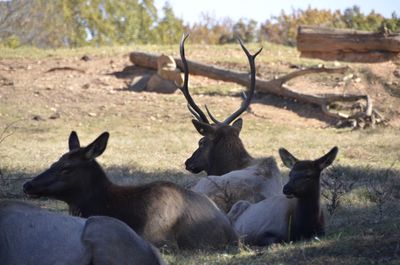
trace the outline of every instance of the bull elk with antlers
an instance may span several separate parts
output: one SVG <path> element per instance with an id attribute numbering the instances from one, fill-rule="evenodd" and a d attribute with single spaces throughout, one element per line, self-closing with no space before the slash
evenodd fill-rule
<path id="1" fill-rule="evenodd" d="M 222 122 L 219 121 L 212 115 L 207 106 L 205 106 L 207 112 L 213 124 L 208 119 L 204 112 L 197 106 L 190 94 L 188 89 L 189 75 L 188 63 L 185 57 L 184 43 L 189 35 L 183 35 L 180 45 L 180 53 L 182 61 L 184 74 L 184 81 L 183 85 L 180 89 L 188 102 L 188 109 L 195 118 L 192 122 L 197 131 L 203 136 L 199 142 L 199 147 L 185 163 L 187 170 L 195 174 L 205 170 L 208 176 L 203 178 L 191 189 L 207 195 L 223 210 L 228 211 L 233 204 L 239 200 L 247 200 L 253 202 L 257 202 L 275 194 L 281 190 L 282 185 L 279 170 L 273 157 L 269 157 L 262 159 L 254 159 L 246 150 L 239 136 L 242 127 L 243 121 L 240 116 L 249 106 L 255 91 L 256 75 L 255 58 L 261 52 L 262 48 L 257 51 L 254 55 L 251 55 L 239 38 L 239 42 L 248 59 L 250 66 L 250 85 L 248 94 L 244 94 L 244 100 L 239 108 Z"/>

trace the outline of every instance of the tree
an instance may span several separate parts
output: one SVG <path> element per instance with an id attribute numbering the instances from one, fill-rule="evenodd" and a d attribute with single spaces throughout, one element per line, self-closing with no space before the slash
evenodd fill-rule
<path id="1" fill-rule="evenodd" d="M 172 8 L 168 2 L 166 2 L 163 8 L 164 16 L 158 24 L 157 27 L 158 38 L 158 42 L 164 44 L 175 44 L 179 43 L 181 37 L 184 30 L 183 21 L 175 16 Z"/>
<path id="2" fill-rule="evenodd" d="M 251 20 L 240 19 L 233 27 L 233 34 L 237 37 L 241 38 L 244 42 L 252 42 L 256 41 L 257 37 L 257 23 L 255 20 L 249 19 Z"/>
<path id="3" fill-rule="evenodd" d="M 139 43 L 154 43 L 156 39 L 156 29 L 155 31 L 156 24 L 158 20 L 157 10 L 154 4 L 154 0 L 142 0 L 139 6 L 139 17 L 140 23 L 137 41 Z"/>

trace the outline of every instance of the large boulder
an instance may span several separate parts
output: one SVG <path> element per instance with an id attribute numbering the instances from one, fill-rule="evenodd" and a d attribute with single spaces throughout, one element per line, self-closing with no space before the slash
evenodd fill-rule
<path id="1" fill-rule="evenodd" d="M 177 87 L 174 82 L 163 78 L 159 75 L 157 74 L 153 74 L 155 75 L 152 75 L 147 84 L 146 90 L 149 91 L 161 93 L 173 93 L 176 91 Z"/>

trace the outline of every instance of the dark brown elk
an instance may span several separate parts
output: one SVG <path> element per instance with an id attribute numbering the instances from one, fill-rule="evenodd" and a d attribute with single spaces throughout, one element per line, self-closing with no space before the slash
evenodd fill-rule
<path id="1" fill-rule="evenodd" d="M 251 71 L 250 78 L 250 86 L 248 95 L 244 95 L 245 99 L 240 108 L 222 122 L 220 122 L 211 114 L 206 105 L 206 110 L 214 124 L 210 123 L 207 117 L 204 113 L 196 104 L 190 94 L 188 87 L 189 73 L 188 64 L 185 55 L 184 44 L 188 36 L 188 34 L 181 39 L 180 50 L 184 73 L 184 82 L 181 90 L 185 97 L 188 103 L 188 107 L 190 111 L 196 119 L 192 119 L 195 129 L 203 136 L 199 142 L 199 147 L 185 163 L 186 169 L 193 173 L 197 173 L 204 171 L 209 175 L 222 175 L 234 170 L 245 168 L 252 162 L 252 158 L 246 150 L 239 136 L 243 122 L 241 118 L 238 118 L 249 106 L 254 94 L 256 79 L 255 57 L 261 52 L 262 48 L 253 55 L 251 55 L 243 44 L 239 38 L 240 44 L 248 59 Z"/>
<path id="2" fill-rule="evenodd" d="M 278 242 L 285 242 L 296 241 L 324 235 L 324 218 L 323 213 L 320 207 L 320 175 L 323 169 L 329 166 L 335 159 L 338 151 L 338 147 L 333 147 L 327 154 L 316 160 L 311 161 L 307 160 L 299 160 L 292 155 L 285 149 L 280 149 L 279 153 L 284 165 L 290 168 L 289 180 L 282 190 L 284 194 L 253 204 L 243 201 L 236 203 L 228 215 L 239 234 L 243 238 L 245 243 L 256 245 L 267 245 Z"/>
<path id="3" fill-rule="evenodd" d="M 45 196 L 61 200 L 67 203 L 72 214 L 87 217 L 95 215 L 101 215 L 114 217 L 126 223 L 145 239 L 159 247 L 165 244 L 181 248 L 219 248 L 236 241 L 236 235 L 228 219 L 207 197 L 185 189 L 171 182 L 155 182 L 148 184 L 136 186 L 120 186 L 112 183 L 107 177 L 101 166 L 94 160 L 105 151 L 109 135 L 106 131 L 93 142 L 86 147 L 80 147 L 79 140 L 76 133 L 72 132 L 69 139 L 69 147 L 70 151 L 65 154 L 47 170 L 30 181 L 26 182 L 23 187 L 26 194 L 37 197 Z"/>
<path id="4" fill-rule="evenodd" d="M 208 176 L 200 179 L 199 182 L 191 189 L 197 192 L 205 194 L 211 198 L 222 210 L 229 211 L 232 205 L 239 200 L 246 200 L 252 202 L 256 202 L 274 195 L 281 191 L 282 185 L 279 170 L 273 157 L 269 157 L 261 159 L 253 159 L 246 150 L 239 136 L 243 122 L 241 118 L 237 118 L 248 108 L 254 93 L 256 78 L 255 58 L 261 51 L 261 49 L 253 55 L 250 54 L 241 41 L 239 40 L 241 46 L 248 59 L 250 66 L 250 86 L 248 94 L 239 109 L 222 122 L 215 119 L 206 106 L 206 109 L 210 118 L 214 122 L 212 125 L 205 114 L 195 103 L 189 92 L 188 83 L 189 73 L 188 64 L 185 57 L 184 43 L 188 36 L 183 36 L 180 46 L 180 52 L 184 70 L 184 83 L 181 89 L 188 103 L 188 108 L 195 118 L 192 121 L 196 129 L 203 137 L 200 139 L 198 148 L 186 162 L 186 169 L 194 173 L 205 171 Z"/>

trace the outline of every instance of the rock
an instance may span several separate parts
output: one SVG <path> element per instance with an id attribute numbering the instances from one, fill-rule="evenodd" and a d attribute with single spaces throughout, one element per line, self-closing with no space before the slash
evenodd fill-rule
<path id="1" fill-rule="evenodd" d="M 15 83 L 11 80 L 0 75 L 0 85 L 9 86 L 13 86 L 14 84 Z"/>
<path id="2" fill-rule="evenodd" d="M 353 74 L 349 74 L 343 77 L 343 81 L 346 81 L 353 78 Z"/>
<path id="3" fill-rule="evenodd" d="M 97 114 L 93 112 L 89 112 L 88 115 L 91 117 L 96 117 L 97 115 Z"/>
<path id="4" fill-rule="evenodd" d="M 163 79 L 157 74 L 153 74 L 147 84 L 147 91 L 157 92 L 162 93 L 173 93 L 176 91 L 177 87 L 173 81 Z"/>
<path id="5" fill-rule="evenodd" d="M 341 63 L 337 61 L 334 61 L 333 65 L 336 67 L 342 66 L 341 65 Z"/>
<path id="6" fill-rule="evenodd" d="M 164 79 L 169 80 L 175 83 L 180 86 L 184 85 L 183 84 L 183 75 L 178 68 L 172 71 L 171 70 L 159 69 L 157 72 L 159 76 L 160 76 Z"/>
<path id="7" fill-rule="evenodd" d="M 393 75 L 398 78 L 400 78 L 400 68 L 398 68 L 394 70 Z"/>
<path id="8" fill-rule="evenodd" d="M 169 80 L 175 83 L 176 82 L 180 87 L 183 83 L 183 76 L 180 71 L 177 67 L 175 61 L 172 56 L 171 56 L 162 55 L 157 58 L 157 73 L 160 77 L 164 79 Z"/>
<path id="9" fill-rule="evenodd" d="M 56 112 L 52 114 L 49 118 L 50 119 L 57 119 L 61 117 L 60 113 L 58 112 Z"/>
<path id="10" fill-rule="evenodd" d="M 159 56 L 157 60 L 157 70 L 162 69 L 174 71 L 176 69 L 176 65 L 175 61 L 172 56 L 168 56 L 163 54 Z"/>
<path id="11" fill-rule="evenodd" d="M 45 120 L 42 116 L 38 115 L 33 115 L 32 120 L 39 121 L 44 121 Z"/>
<path id="12" fill-rule="evenodd" d="M 149 81 L 151 77 L 151 75 L 144 75 L 142 76 L 135 76 L 131 82 L 128 86 L 128 89 L 134 91 L 139 92 L 145 90 Z"/>
<path id="13" fill-rule="evenodd" d="M 86 61 L 92 60 L 91 59 L 89 56 L 85 55 L 84 54 L 81 58 L 81 60 Z"/>

